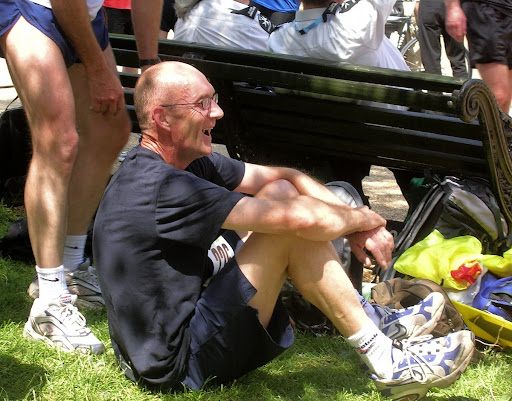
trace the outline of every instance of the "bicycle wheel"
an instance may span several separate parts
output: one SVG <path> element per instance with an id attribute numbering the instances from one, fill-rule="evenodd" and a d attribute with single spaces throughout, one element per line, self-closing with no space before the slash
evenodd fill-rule
<path id="1" fill-rule="evenodd" d="M 401 52 L 407 65 L 411 71 L 415 72 L 419 72 L 424 71 L 423 65 L 421 59 L 420 47 L 417 38 L 413 38 L 402 47 Z"/>

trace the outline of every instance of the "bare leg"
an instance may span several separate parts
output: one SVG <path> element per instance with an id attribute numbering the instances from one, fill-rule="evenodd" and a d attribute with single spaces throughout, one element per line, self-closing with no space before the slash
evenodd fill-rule
<path id="1" fill-rule="evenodd" d="M 289 237 L 253 233 L 236 255 L 237 262 L 246 276 L 258 291 L 249 304 L 259 310 L 260 321 L 266 327 L 272 315 L 275 303 L 285 279 L 289 276 L 301 294 L 324 313 L 344 336 L 349 336 L 357 332 L 368 320 L 355 293 L 353 286 L 342 267 L 336 251 L 330 242 L 315 242 Z M 289 198 L 297 195 L 297 191 L 289 182 L 278 180 L 264 187 L 256 196 L 261 198 L 282 199 Z"/>
<path id="2" fill-rule="evenodd" d="M 28 174 L 25 190 L 25 202 L 32 246 L 37 264 L 41 267 L 56 267 L 61 264 L 63 244 L 66 230 L 68 187 L 77 150 L 78 136 L 75 128 L 74 107 L 72 91 L 67 72 L 59 48 L 49 39 L 21 17 L 14 27 L 2 37 L 2 46 L 13 81 L 26 111 L 31 130 L 33 149 L 33 155 Z"/>
<path id="3" fill-rule="evenodd" d="M 242 271 L 258 291 L 249 304 L 258 310 L 261 323 L 266 327 L 271 317 L 276 300 L 286 277 L 289 276 L 301 294 L 310 302 L 321 310 L 333 323 L 343 336 L 347 337 L 359 331 L 368 319 L 357 298 L 353 287 L 342 267 L 334 247 L 328 242 L 316 242 L 298 239 L 293 237 L 276 236 L 257 233 L 253 233 L 237 254 L 236 259 Z"/>
<path id="4" fill-rule="evenodd" d="M 497 101 L 501 108 L 505 113 L 509 113 L 512 97 L 512 71 L 509 70 L 507 65 L 492 63 L 487 64 L 477 64 L 476 67 L 484 82 L 489 86 L 497 100 Z"/>
<path id="5" fill-rule="evenodd" d="M 131 126 L 127 112 L 123 110 L 115 116 L 108 116 L 90 110 L 89 94 L 85 69 L 82 64 L 75 64 L 69 69 L 69 73 L 74 91 L 80 138 L 79 136 L 78 152 L 72 174 L 69 190 L 69 213 L 68 234 L 73 235 L 85 234 L 98 205 L 111 173 L 112 164 L 115 159 L 127 141 Z M 110 46 L 104 51 L 112 69 L 116 69 L 113 55 Z"/>

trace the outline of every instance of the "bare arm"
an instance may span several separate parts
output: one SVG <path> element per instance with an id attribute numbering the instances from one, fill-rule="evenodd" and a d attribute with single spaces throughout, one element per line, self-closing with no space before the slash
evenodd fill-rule
<path id="1" fill-rule="evenodd" d="M 51 0 L 52 10 L 60 25 L 76 51 L 87 72 L 89 89 L 91 101 L 91 106 L 92 110 L 106 114 L 116 114 L 125 107 L 123 91 L 117 74 L 109 65 L 94 35 L 89 17 L 85 0 L 81 0 L 74 2 L 72 8 L 67 1 L 61 0 Z"/>
<path id="2" fill-rule="evenodd" d="M 270 200 L 247 197 L 240 200 L 234 207 L 224 223 L 223 228 L 241 231 L 245 230 L 273 234 L 290 235 L 316 241 L 328 241 L 360 231 L 368 231 L 386 224 L 384 219 L 366 207 L 354 208 L 344 204 L 336 205 L 331 205 L 318 199 L 302 195 L 293 198 L 282 200 Z"/>
<path id="3" fill-rule="evenodd" d="M 284 167 L 269 167 L 246 163 L 246 169 L 244 177 L 240 185 L 236 190 L 240 192 L 254 195 L 258 192 L 267 184 L 277 180 L 287 180 L 294 186 L 299 194 L 309 196 L 330 204 L 337 205 L 343 204 L 333 193 L 322 184 L 305 174 L 295 169 Z"/>
<path id="4" fill-rule="evenodd" d="M 365 250 L 371 252 L 375 259 L 384 269 L 391 263 L 391 254 L 394 245 L 392 236 L 385 228 L 386 221 L 366 207 L 353 208 L 345 204 L 327 188 L 310 177 L 294 169 L 270 167 L 246 164 L 246 174 L 237 190 L 244 193 L 255 194 L 265 185 L 278 179 L 286 180 L 293 184 L 300 196 L 284 201 L 267 201 L 250 198 L 242 199 L 228 217 L 225 223 L 228 228 L 270 233 L 294 235 L 312 240 L 331 240 L 342 236 L 348 238 L 354 253 L 359 260 L 367 265 L 372 264 Z"/>
<path id="5" fill-rule="evenodd" d="M 447 32 L 455 39 L 460 42 L 462 42 L 466 33 L 466 29 L 467 21 L 464 12 L 461 7 L 459 0 L 445 0 L 446 12 L 446 18 L 445 23 Z"/>
<path id="6" fill-rule="evenodd" d="M 163 0 L 132 0 L 131 4 L 132 6 L 131 13 L 139 59 L 156 59 L 158 56 L 158 41 L 162 14 Z M 150 65 L 141 67 L 144 72 Z"/>

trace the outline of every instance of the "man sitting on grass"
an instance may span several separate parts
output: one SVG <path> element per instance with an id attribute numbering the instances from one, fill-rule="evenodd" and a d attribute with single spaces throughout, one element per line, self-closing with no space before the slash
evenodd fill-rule
<path id="1" fill-rule="evenodd" d="M 470 331 L 460 331 L 438 339 L 419 338 L 393 342 L 366 315 L 330 241 L 341 236 L 348 238 L 352 251 L 363 262 L 370 263 L 368 252 L 384 267 L 389 266 L 394 239 L 385 228 L 385 220 L 366 207 L 353 208 L 343 203 L 325 187 L 297 170 L 248 164 L 213 153 L 211 133 L 218 119 L 224 116 L 214 89 L 203 74 L 190 65 L 176 62 L 164 62 L 150 68 L 140 77 L 135 89 L 134 102 L 142 133 L 142 143 L 132 150 L 110 182 L 97 213 L 94 230 L 94 254 L 107 311 L 112 345 L 127 376 L 132 380 L 162 388 L 186 388 L 199 390 L 207 383 L 226 383 L 268 362 L 292 345 L 293 333 L 287 313 L 278 297 L 283 284 L 288 276 L 303 296 L 323 312 L 359 354 L 380 391 L 395 398 L 425 395 L 431 387 L 445 387 L 454 382 L 467 367 L 474 349 L 474 337 Z"/>

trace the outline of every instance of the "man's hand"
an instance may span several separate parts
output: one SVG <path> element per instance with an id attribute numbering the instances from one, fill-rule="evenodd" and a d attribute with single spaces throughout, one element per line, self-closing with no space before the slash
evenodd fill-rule
<path id="1" fill-rule="evenodd" d="M 117 115 L 125 106 L 123 89 L 117 76 L 110 68 L 100 68 L 88 74 L 88 81 L 91 103 L 90 107 L 93 111 L 107 115 Z"/>
<path id="2" fill-rule="evenodd" d="M 393 236 L 382 226 L 380 226 L 371 230 L 353 233 L 346 237 L 349 242 L 352 251 L 357 258 L 366 266 L 371 266 L 371 257 L 366 253 L 365 249 L 371 253 L 376 261 L 383 269 L 387 269 L 391 263 L 392 253 L 394 246 Z"/>
<path id="3" fill-rule="evenodd" d="M 462 42 L 466 33 L 467 20 L 458 0 L 445 0 L 446 8 L 446 15 L 445 24 L 447 32 L 455 39 L 460 42 Z"/>

